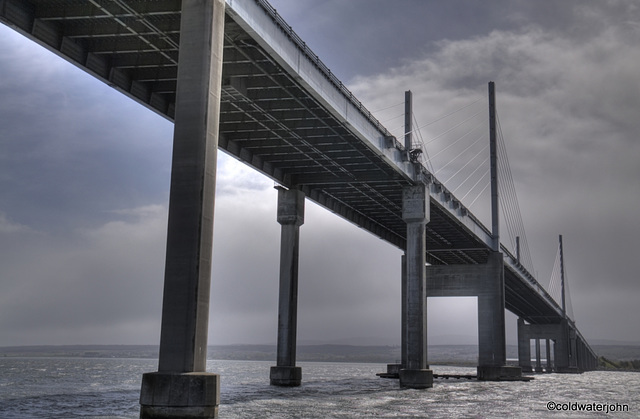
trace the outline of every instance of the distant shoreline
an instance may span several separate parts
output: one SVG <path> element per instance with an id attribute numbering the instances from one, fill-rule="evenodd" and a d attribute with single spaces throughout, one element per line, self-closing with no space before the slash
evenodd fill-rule
<path id="1" fill-rule="evenodd" d="M 29 346 L 16 346 L 0 347 L 0 359 L 14 357 L 57 357 L 158 359 L 158 345 L 31 345 Z M 336 362 L 359 363 L 398 363 L 401 356 L 399 346 L 370 345 L 313 344 L 315 345 L 298 345 L 297 362 Z M 208 360 L 233 360 L 274 361 L 276 357 L 276 345 L 238 344 L 240 345 L 211 345 L 208 349 Z M 477 345 L 429 345 L 429 363 L 439 365 L 476 366 L 478 353 Z M 640 345 L 594 345 L 594 349 L 598 355 L 617 362 L 640 359 Z M 517 345 L 507 345 L 507 359 L 517 359 Z M 628 369 L 603 368 L 601 370 L 622 371 Z"/>
<path id="2" fill-rule="evenodd" d="M 31 346 L 22 346 L 0 347 L 0 357 L 68 357 L 91 358 L 124 358 L 157 359 L 159 350 L 157 345 L 35 345 Z M 315 345 L 297 345 L 297 361 L 304 362 L 329 362 L 396 363 L 401 359 L 400 346 L 368 345 L 313 344 Z M 208 359 L 223 360 L 239 360 L 272 361 L 276 360 L 276 345 L 211 345 L 208 349 Z M 475 366 L 477 358 L 477 345 L 441 345 L 430 347 L 430 362 Z"/>

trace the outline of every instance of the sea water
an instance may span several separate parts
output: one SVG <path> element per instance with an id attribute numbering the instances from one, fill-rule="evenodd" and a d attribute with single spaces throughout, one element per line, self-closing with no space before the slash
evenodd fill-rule
<path id="1" fill-rule="evenodd" d="M 537 374 L 531 382 L 482 382 L 464 379 L 435 379 L 433 388 L 424 390 L 400 389 L 397 380 L 377 378 L 374 374 L 387 370 L 383 364 L 329 363 L 300 363 L 303 373 L 303 384 L 295 389 L 269 386 L 269 368 L 272 362 L 232 361 L 208 361 L 207 370 L 221 375 L 221 401 L 218 414 L 222 418 L 449 418 L 455 417 L 474 418 L 548 417 L 557 418 L 611 417 L 629 418 L 640 417 L 640 373 L 595 371 L 582 374 Z M 7 358 L 0 358 L 0 419 L 23 418 L 137 418 L 139 414 L 139 395 L 142 373 L 156 371 L 158 361 L 145 359 L 47 358 Z M 436 374 L 475 374 L 475 368 L 431 366 Z"/>

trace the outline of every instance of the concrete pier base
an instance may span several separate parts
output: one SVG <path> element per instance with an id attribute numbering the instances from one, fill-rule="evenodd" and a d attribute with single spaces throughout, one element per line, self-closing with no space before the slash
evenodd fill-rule
<path id="1" fill-rule="evenodd" d="M 399 378 L 399 373 L 402 368 L 402 364 L 387 364 L 387 371 L 383 373 L 378 373 L 375 375 L 382 378 L 397 379 Z"/>
<path id="2" fill-rule="evenodd" d="M 477 374 L 478 380 L 485 381 L 501 381 L 516 380 L 522 378 L 522 370 L 520 367 L 510 366 L 477 366 Z"/>
<path id="3" fill-rule="evenodd" d="M 218 409 L 220 382 L 219 375 L 211 373 L 172 373 L 155 372 L 143 374 L 140 402 L 141 407 L 140 418 L 150 419 L 163 418 L 163 419 L 178 418 L 190 419 L 195 418 L 217 418 Z"/>
<path id="4" fill-rule="evenodd" d="M 416 389 L 422 389 L 429 388 L 433 387 L 433 371 L 429 369 L 421 369 L 417 370 L 409 369 L 401 369 L 399 373 L 400 385 L 402 387 Z"/>
<path id="5" fill-rule="evenodd" d="M 295 366 L 272 366 L 270 369 L 270 384 L 272 385 L 290 387 L 300 386 L 302 376 L 301 367 Z"/>
<path id="6" fill-rule="evenodd" d="M 533 372 L 533 367 L 532 369 L 531 365 L 525 365 L 520 367 L 522 372 L 524 373 L 527 372 Z"/>
<path id="7" fill-rule="evenodd" d="M 394 374 L 398 375 L 400 371 L 402 368 L 402 364 L 395 363 L 397 364 L 387 364 L 387 374 Z"/>

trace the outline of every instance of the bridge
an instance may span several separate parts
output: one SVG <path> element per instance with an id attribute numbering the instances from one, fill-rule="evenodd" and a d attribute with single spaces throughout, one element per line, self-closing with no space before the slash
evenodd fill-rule
<path id="1" fill-rule="evenodd" d="M 395 138 L 330 71 L 265 0 L 84 0 L 0 0 L 0 21 L 174 123 L 174 139 L 159 363 L 158 371 L 142 376 L 141 417 L 216 417 L 219 400 L 219 375 L 206 372 L 207 335 L 215 190 L 216 153 L 219 147 L 278 183 L 277 221 L 281 224 L 281 247 L 277 361 L 270 374 L 271 385 L 300 386 L 302 374 L 296 363 L 296 327 L 299 236 L 307 198 L 404 251 L 402 273 L 402 362 L 388 367 L 398 373 L 400 386 L 425 389 L 434 385 L 426 350 L 426 305 L 428 296 L 474 296 L 478 298 L 479 353 L 478 378 L 484 380 L 511 380 L 531 369 L 531 339 L 536 341 L 536 370 L 540 370 L 540 340 L 546 340 L 548 363 L 552 341 L 554 362 L 546 368 L 557 372 L 580 372 L 596 368 L 596 355 L 567 314 L 564 302 L 559 305 L 513 253 L 500 243 L 494 88 L 490 82 L 492 210 L 492 227 L 488 230 L 422 162 L 412 137 L 410 117 L 406 123 L 405 138 Z M 518 316 L 519 366 L 506 365 L 505 308 Z"/>

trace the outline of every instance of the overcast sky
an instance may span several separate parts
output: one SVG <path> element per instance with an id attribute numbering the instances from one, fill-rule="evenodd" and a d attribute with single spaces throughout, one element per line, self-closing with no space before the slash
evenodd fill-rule
<path id="1" fill-rule="evenodd" d="M 546 286 L 555 260 L 558 234 L 562 233 L 573 309 L 580 330 L 590 342 L 607 339 L 640 342 L 638 261 L 640 229 L 640 11 L 635 0 L 551 1 L 497 0 L 485 1 L 271 0 L 274 7 L 344 83 L 393 130 L 405 90 L 413 90 L 416 123 L 425 124 L 473 102 L 464 112 L 485 107 L 488 80 L 496 81 L 498 110 L 537 278 Z M 0 24 L 0 346 L 35 344 L 157 344 L 159 339 L 172 133 L 172 124 Z M 400 344 L 400 251 L 308 201 L 301 236 L 298 337 L 300 342 L 334 342 Z M 275 218 L 276 193 L 272 182 L 220 152 L 217 183 L 209 344 L 276 342 L 279 228 Z M 429 304 L 429 344 L 477 341 L 476 299 L 430 299 Z M 458 114 L 420 130 L 431 156 L 443 148 L 442 141 L 428 142 L 462 115 Z M 484 220 L 488 211 L 482 196 L 471 208 Z M 507 339 L 515 342 L 515 316 L 508 314 Z M 447 163 L 442 157 L 431 162 L 436 170 Z"/>

